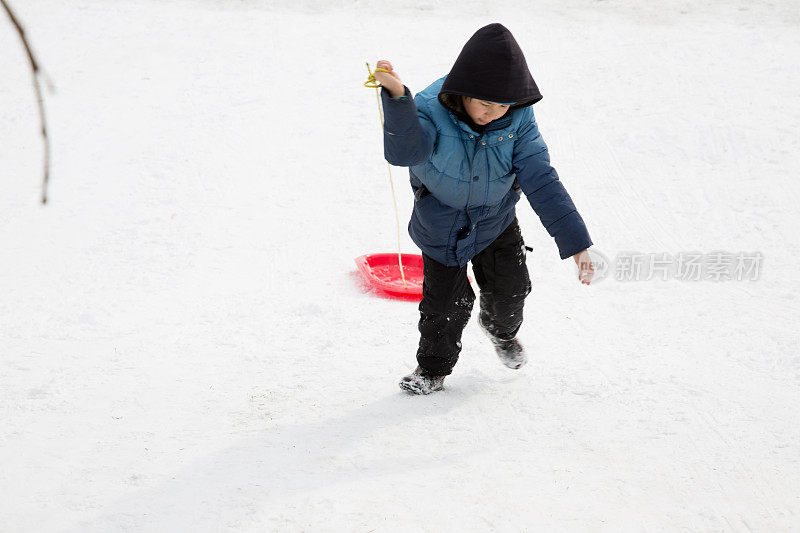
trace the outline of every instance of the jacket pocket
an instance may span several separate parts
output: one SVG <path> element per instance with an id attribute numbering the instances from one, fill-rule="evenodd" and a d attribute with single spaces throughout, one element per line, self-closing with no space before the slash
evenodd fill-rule
<path id="1" fill-rule="evenodd" d="M 417 201 L 421 200 L 429 195 L 430 195 L 430 191 L 424 186 L 426 185 L 421 185 L 416 191 L 414 197 L 415 195 L 415 201 Z"/>

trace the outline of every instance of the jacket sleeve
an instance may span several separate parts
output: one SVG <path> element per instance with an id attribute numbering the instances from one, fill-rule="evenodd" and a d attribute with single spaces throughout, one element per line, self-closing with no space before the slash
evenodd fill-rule
<path id="1" fill-rule="evenodd" d="M 384 154 L 387 161 L 391 164 L 397 166 L 412 166 L 420 164 L 428 160 L 433 150 L 436 134 L 436 128 L 428 117 L 423 113 L 418 111 L 415 102 L 411 97 L 409 89 L 405 87 L 405 98 L 393 99 L 386 89 L 381 88 L 381 96 L 384 113 Z"/>
<path id="2" fill-rule="evenodd" d="M 517 133 L 517 139 L 514 146 L 513 165 L 517 180 L 533 209 L 550 235 L 555 239 L 561 259 L 565 259 L 589 247 L 592 243 L 584 222 L 559 178 L 557 172 L 551 165 L 547 147 L 540 133 L 530 106 L 523 109 L 522 124 Z"/>

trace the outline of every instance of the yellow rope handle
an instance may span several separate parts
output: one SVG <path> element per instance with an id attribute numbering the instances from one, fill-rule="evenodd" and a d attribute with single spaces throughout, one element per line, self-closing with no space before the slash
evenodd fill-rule
<path id="1" fill-rule="evenodd" d="M 383 86 L 375 79 L 373 72 L 370 69 L 368 62 L 367 67 L 369 72 L 369 76 L 368 81 L 364 82 L 364 86 L 370 88 L 379 88 Z M 389 71 L 385 69 L 381 68 L 376 68 L 374 72 L 385 72 L 389 73 Z"/>
<path id="2" fill-rule="evenodd" d="M 398 260 L 401 276 L 404 288 L 408 287 L 405 279 L 400 248 L 400 229 L 399 214 L 396 200 L 396 196 L 391 175 L 391 166 L 387 160 L 387 164 L 396 218 L 397 230 Z M 368 79 L 363 85 L 368 88 L 375 88 L 378 105 L 380 122 L 383 129 L 384 123 L 379 92 L 378 90 L 381 86 L 376 79 L 367 61 L 366 65 L 369 75 Z M 388 70 L 381 68 L 376 68 L 374 72 L 389 72 Z"/>

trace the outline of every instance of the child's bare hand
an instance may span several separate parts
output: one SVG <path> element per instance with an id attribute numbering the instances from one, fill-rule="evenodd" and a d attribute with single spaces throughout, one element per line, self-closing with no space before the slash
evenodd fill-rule
<path id="1" fill-rule="evenodd" d="M 388 90 L 393 98 L 397 98 L 405 94 L 405 89 L 403 84 L 398 75 L 394 70 L 390 62 L 386 60 L 379 60 L 377 63 L 376 68 L 383 68 L 390 72 L 375 71 L 374 74 L 375 79 L 387 90 Z"/>
<path id="2" fill-rule="evenodd" d="M 578 266 L 579 270 L 579 279 L 581 283 L 589 285 L 594 274 L 594 267 L 589 254 L 587 250 L 584 250 L 574 255 L 573 258 Z"/>

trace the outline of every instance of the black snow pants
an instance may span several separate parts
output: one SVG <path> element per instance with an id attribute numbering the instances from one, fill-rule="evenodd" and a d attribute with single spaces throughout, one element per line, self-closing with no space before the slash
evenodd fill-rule
<path id="1" fill-rule="evenodd" d="M 457 361 L 461 350 L 461 338 L 463 330 L 469 320 L 476 297 L 467 277 L 467 267 L 448 267 L 423 254 L 423 300 L 419 303 L 420 318 L 418 327 L 421 334 L 417 356 L 418 363 L 421 368 L 434 375 L 449 375 Z M 516 217 L 509 225 L 491 244 L 472 259 L 473 271 L 480 290 L 480 319 L 488 330 L 499 339 L 511 339 L 515 337 L 522 323 L 524 299 L 532 290 L 525 258 L 525 247 Z"/>

